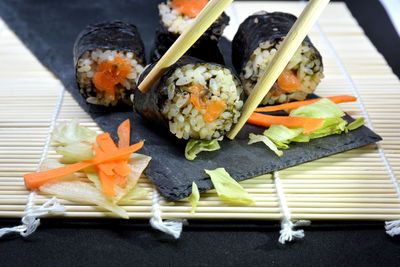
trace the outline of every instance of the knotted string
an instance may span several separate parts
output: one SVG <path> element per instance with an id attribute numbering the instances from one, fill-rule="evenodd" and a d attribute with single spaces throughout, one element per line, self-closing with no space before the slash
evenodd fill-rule
<path id="1" fill-rule="evenodd" d="M 293 223 L 291 220 L 291 214 L 286 201 L 283 191 L 282 185 L 277 171 L 273 172 L 274 182 L 277 193 L 279 205 L 281 210 L 283 214 L 283 218 L 281 223 L 281 227 L 279 241 L 280 243 L 285 244 L 286 241 L 290 242 L 295 239 L 302 239 L 305 235 L 303 229 L 294 230 L 295 227 L 300 226 L 307 226 L 311 224 L 311 222 L 307 220 L 300 220 Z"/>
<path id="2" fill-rule="evenodd" d="M 153 189 L 152 207 L 153 217 L 150 219 L 150 223 L 152 227 L 172 236 L 176 239 L 180 237 L 182 230 L 182 226 L 183 224 L 181 220 L 167 220 L 163 221 L 161 214 L 161 209 L 159 203 L 161 197 L 157 189 Z"/>

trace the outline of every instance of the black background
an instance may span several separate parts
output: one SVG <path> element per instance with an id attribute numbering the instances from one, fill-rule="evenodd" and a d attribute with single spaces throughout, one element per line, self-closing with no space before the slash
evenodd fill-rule
<path id="1" fill-rule="evenodd" d="M 23 265 L 36 266 L 73 266 L 102 265 L 173 266 L 187 265 L 200 266 L 210 265 L 229 266 L 339 266 L 343 265 L 356 266 L 400 266 L 400 237 L 390 237 L 385 233 L 383 222 L 346 222 L 342 221 L 326 222 L 313 221 L 312 226 L 303 228 L 306 235 L 304 239 L 283 246 L 278 243 L 280 226 L 279 222 L 261 221 L 191 221 L 184 228 L 181 238 L 176 240 L 151 229 L 147 220 L 79 220 L 41 219 L 42 224 L 32 236 L 25 238 L 10 234 L 0 240 L 0 266 L 19 266 Z M 373 43 L 384 56 L 396 74 L 400 77 L 400 42 L 399 38 L 379 1 L 354 1 L 346 1 L 350 10 Z M 0 227 L 9 227 L 19 224 L 19 220 L 11 219 L 0 219 Z"/>

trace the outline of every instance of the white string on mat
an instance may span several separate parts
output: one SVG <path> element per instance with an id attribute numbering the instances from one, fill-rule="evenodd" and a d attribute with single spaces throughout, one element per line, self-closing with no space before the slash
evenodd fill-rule
<path id="1" fill-rule="evenodd" d="M 34 232 L 40 224 L 40 219 L 38 218 L 51 213 L 63 212 L 66 210 L 64 206 L 58 203 L 56 196 L 46 202 L 38 209 L 33 209 L 34 203 L 34 198 L 36 195 L 36 191 L 32 190 L 28 196 L 26 205 L 25 210 L 25 214 L 21 220 L 22 224 L 18 226 L 0 229 L 0 237 L 4 236 L 5 234 L 14 232 L 19 234 L 24 237 L 28 236 Z M 51 135 L 55 127 L 55 123 L 59 114 L 63 100 L 65 88 L 62 86 L 58 100 L 58 101 L 52 116 L 50 125 L 43 149 L 36 171 L 40 171 L 40 169 L 47 155 L 47 154 L 51 139 Z"/>
<path id="2" fill-rule="evenodd" d="M 295 227 L 302 226 L 307 226 L 312 223 L 308 220 L 300 220 L 293 223 L 291 220 L 291 214 L 287 204 L 283 190 L 282 184 L 277 171 L 273 172 L 274 182 L 277 193 L 278 200 L 281 211 L 283 215 L 283 218 L 281 222 L 281 227 L 279 241 L 281 244 L 285 244 L 286 241 L 290 242 L 295 239 L 302 239 L 305 235 L 304 230 L 300 229 L 298 230 L 294 230 Z"/>
<path id="3" fill-rule="evenodd" d="M 180 237 L 182 230 L 182 228 L 183 224 L 181 220 L 163 220 L 161 216 L 162 216 L 162 214 L 159 202 L 161 197 L 157 189 L 155 187 L 153 191 L 152 204 L 152 209 L 153 215 L 151 219 L 150 218 L 150 223 L 153 228 L 161 231 L 172 236 L 176 239 Z"/>
<path id="4" fill-rule="evenodd" d="M 368 127 L 372 130 L 374 130 L 371 120 L 363 102 L 357 89 L 350 75 L 347 71 L 343 63 L 337 54 L 332 45 L 323 32 L 321 28 L 317 22 L 315 26 L 323 40 L 328 47 L 331 53 L 334 57 L 341 71 L 345 76 L 350 86 L 352 91 L 356 98 L 366 122 Z M 398 196 L 400 199 L 400 187 L 397 179 L 390 164 L 384 151 L 380 143 L 376 143 L 377 148 L 380 156 L 383 162 L 392 182 Z M 400 234 L 400 220 L 396 220 L 394 221 L 389 221 L 385 222 L 386 233 L 392 236 Z"/>

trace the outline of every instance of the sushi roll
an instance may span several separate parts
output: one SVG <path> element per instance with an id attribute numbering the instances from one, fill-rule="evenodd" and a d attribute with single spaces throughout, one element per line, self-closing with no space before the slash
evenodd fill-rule
<path id="1" fill-rule="evenodd" d="M 174 0 L 172 1 L 163 2 L 158 5 L 160 19 L 159 24 L 156 30 L 155 42 L 150 54 L 151 61 L 155 61 L 162 57 L 163 55 L 195 18 L 208 2 L 208 0 Z M 229 18 L 224 12 L 223 14 L 218 18 L 189 50 L 186 55 L 199 58 L 208 62 L 214 62 L 224 64 L 224 60 L 221 52 L 218 46 L 218 43 L 222 36 L 224 28 L 229 24 Z"/>
<path id="2" fill-rule="evenodd" d="M 241 84 L 238 78 L 234 75 L 230 69 L 215 63 L 208 63 L 192 57 L 184 56 L 177 63 L 170 67 L 152 87 L 145 94 L 135 89 L 135 107 L 137 112 L 147 119 L 153 122 L 157 125 L 163 125 L 174 135 L 180 139 L 199 139 L 208 140 L 218 138 L 225 135 L 237 121 L 240 115 L 240 111 L 243 105 Z M 140 81 L 144 78 L 154 65 L 153 64 L 145 70 L 141 76 Z"/>
<path id="3" fill-rule="evenodd" d="M 146 64 L 144 50 L 144 46 L 136 26 L 118 21 L 100 23 L 88 26 L 79 34 L 75 42 L 73 51 L 76 79 L 80 93 L 88 103 L 105 106 L 116 106 L 124 108 L 132 107 L 132 97 L 133 91 L 137 85 L 137 81 Z"/>
<path id="4" fill-rule="evenodd" d="M 247 18 L 240 26 L 232 42 L 232 62 L 242 81 L 245 93 L 249 95 L 254 87 L 258 80 L 263 74 L 274 55 L 297 18 L 290 14 L 279 12 L 270 13 L 262 11 Z M 270 105 L 288 102 L 292 100 L 304 100 L 308 94 L 312 93 L 323 77 L 323 66 L 321 56 L 319 52 L 313 45 L 308 37 L 306 37 L 276 82 L 262 101 L 260 105 Z"/>

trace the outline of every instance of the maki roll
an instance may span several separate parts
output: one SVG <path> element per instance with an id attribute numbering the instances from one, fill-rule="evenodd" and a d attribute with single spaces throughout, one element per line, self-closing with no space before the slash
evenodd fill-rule
<path id="1" fill-rule="evenodd" d="M 235 68 L 239 74 L 246 94 L 249 95 L 260 77 L 262 76 L 268 65 L 297 18 L 290 14 L 279 12 L 270 13 L 262 11 L 247 18 L 240 26 L 232 42 L 232 61 Z M 308 37 L 306 37 L 276 82 L 262 101 L 261 105 L 275 104 L 288 102 L 292 100 L 304 100 L 308 94 L 312 93 L 323 77 L 323 67 L 321 55 L 313 45 Z"/>
<path id="2" fill-rule="evenodd" d="M 105 106 L 132 107 L 132 95 L 137 83 L 139 77 L 145 66 L 145 61 L 144 46 L 136 26 L 119 21 L 105 22 L 87 26 L 78 36 L 75 42 L 73 51 L 76 79 L 80 93 L 88 103 Z"/>
<path id="3" fill-rule="evenodd" d="M 240 115 L 240 111 L 243 105 L 242 94 L 242 90 L 239 79 L 234 75 L 230 69 L 215 63 L 208 63 L 192 57 L 184 56 L 177 63 L 170 67 L 152 87 L 145 93 L 135 89 L 135 105 L 136 111 L 144 117 L 158 125 L 164 125 L 174 135 L 180 139 L 199 139 L 208 140 L 218 138 L 224 135 L 238 119 Z M 140 81 L 144 78 L 154 65 L 153 64 L 145 70 L 141 76 Z"/>
<path id="4" fill-rule="evenodd" d="M 208 0 L 175 0 L 171 1 L 163 2 L 158 5 L 160 20 L 159 25 L 156 30 L 155 42 L 150 56 L 151 61 L 155 61 L 162 57 L 163 55 L 195 18 L 205 6 L 208 2 Z M 224 64 L 224 60 L 222 54 L 219 49 L 218 43 L 222 36 L 224 28 L 229 24 L 229 18 L 224 12 L 208 29 L 187 52 L 186 55 L 199 58 L 208 62 L 214 62 Z"/>

